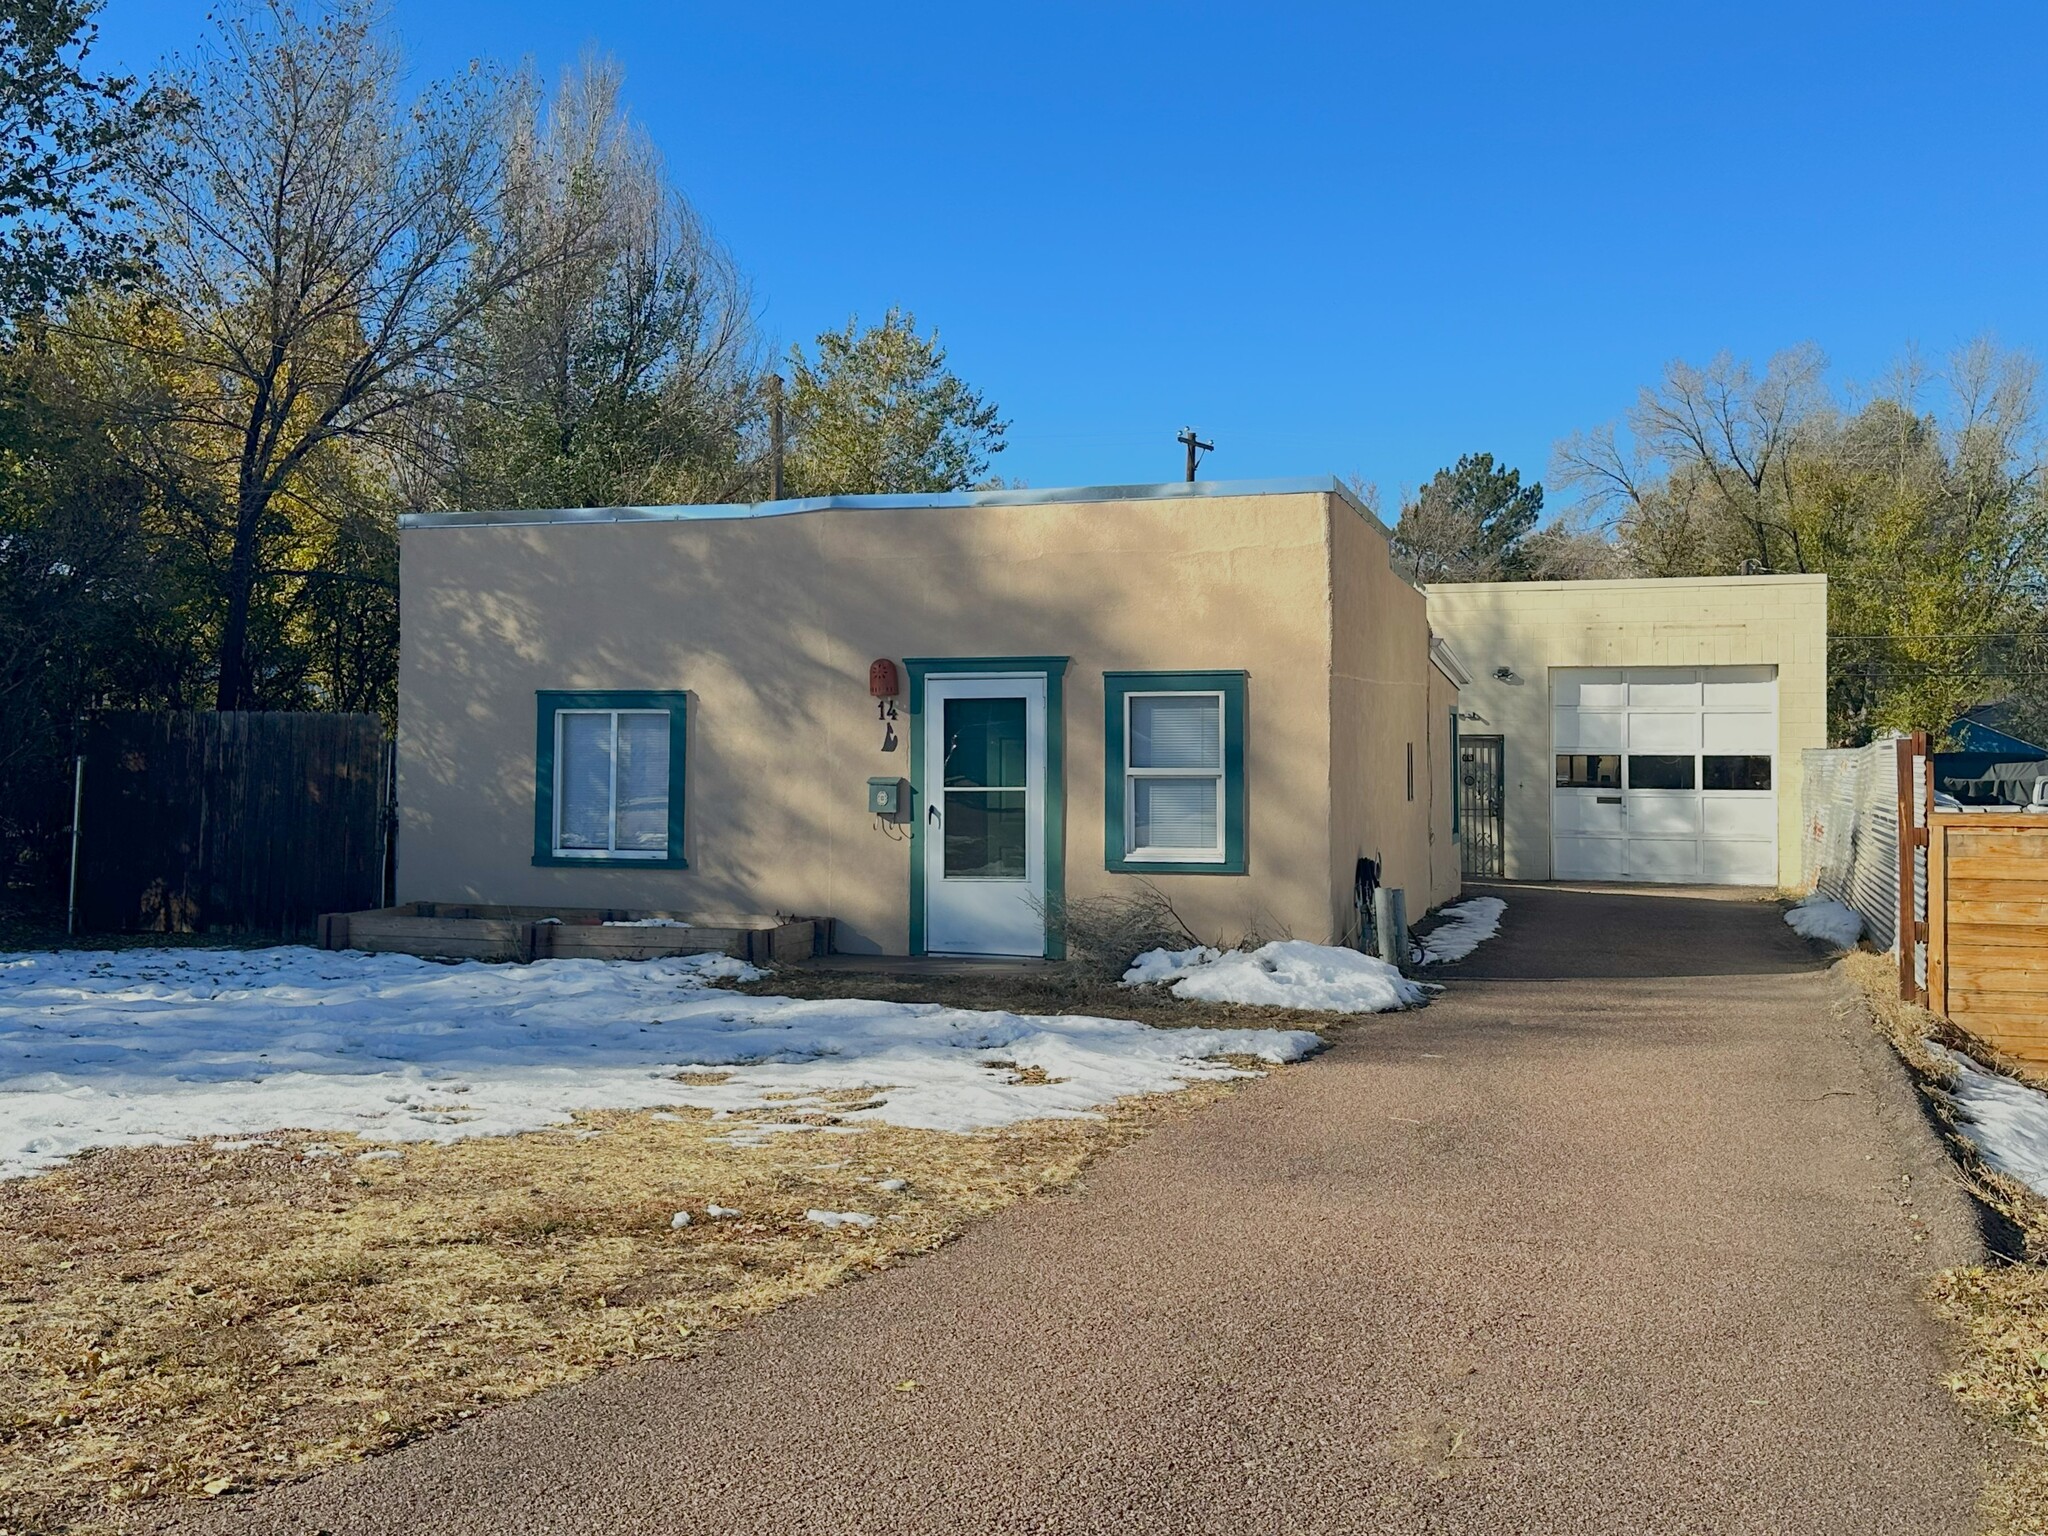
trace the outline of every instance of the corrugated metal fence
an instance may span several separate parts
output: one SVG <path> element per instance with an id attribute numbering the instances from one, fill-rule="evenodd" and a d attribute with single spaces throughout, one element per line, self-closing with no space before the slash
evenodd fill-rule
<path id="1" fill-rule="evenodd" d="M 1895 948 L 1899 919 L 1899 753 L 1907 747 L 1904 739 L 1889 739 L 1850 749 L 1809 749 L 1803 752 L 1802 824 L 1803 828 L 1802 872 L 1805 885 L 1857 911 L 1864 920 L 1866 937 L 1883 949 Z"/>

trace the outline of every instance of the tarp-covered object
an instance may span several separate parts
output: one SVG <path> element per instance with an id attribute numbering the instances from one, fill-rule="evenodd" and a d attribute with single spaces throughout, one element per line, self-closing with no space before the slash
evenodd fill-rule
<path id="1" fill-rule="evenodd" d="M 1979 753 L 1935 753 L 1934 768 L 1937 789 L 1967 804 L 2027 806 L 2033 802 L 2034 785 L 2048 776 L 2048 760 L 2014 761 Z"/>

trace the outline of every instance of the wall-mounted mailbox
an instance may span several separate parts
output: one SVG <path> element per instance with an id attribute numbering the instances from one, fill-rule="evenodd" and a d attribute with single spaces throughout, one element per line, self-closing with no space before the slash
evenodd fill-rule
<path id="1" fill-rule="evenodd" d="M 902 819 L 909 796 L 904 779 L 894 777 L 870 777 L 868 781 L 868 809 L 871 814 L 892 819 Z"/>

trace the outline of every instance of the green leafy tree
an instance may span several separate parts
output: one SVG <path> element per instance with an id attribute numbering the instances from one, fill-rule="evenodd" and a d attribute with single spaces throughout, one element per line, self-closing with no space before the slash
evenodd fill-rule
<path id="1" fill-rule="evenodd" d="M 105 424 L 48 355 L 20 350 L 0 357 L 0 843 L 9 877 L 61 869 L 61 829 L 69 819 L 69 763 L 75 719 L 89 706 L 172 707 L 191 704 L 186 682 L 195 674 L 191 620 L 205 585 L 202 573 L 156 537 L 156 508 L 148 484 L 115 454 Z"/>
<path id="2" fill-rule="evenodd" d="M 980 484 L 994 455 L 1002 451 L 1008 425 L 997 410 L 948 368 L 936 332 L 920 337 L 912 314 L 892 307 L 882 323 L 862 331 L 856 321 L 817 337 L 815 357 L 793 348 L 788 402 L 791 448 L 786 477 L 790 495 L 925 493 L 966 489 Z"/>
<path id="3" fill-rule="evenodd" d="M 0 0 L 0 315 L 10 322 L 42 313 L 47 307 L 93 282 L 135 274 L 141 246 L 122 220 L 130 206 L 116 179 L 121 158 L 167 106 L 162 98 L 138 99 L 132 78 L 90 74 L 84 65 L 96 36 L 97 0 Z"/>
<path id="4" fill-rule="evenodd" d="M 1524 542 L 1535 529 L 1543 509 L 1544 493 L 1541 483 L 1523 484 L 1518 469 L 1496 464 L 1490 452 L 1463 455 L 1454 466 L 1439 470 L 1404 507 L 1392 535 L 1396 566 L 1418 583 L 1514 580 L 1525 574 Z"/>

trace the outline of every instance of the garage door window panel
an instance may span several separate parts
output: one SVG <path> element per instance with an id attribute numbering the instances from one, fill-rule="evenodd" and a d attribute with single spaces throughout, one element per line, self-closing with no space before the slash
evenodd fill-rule
<path id="1" fill-rule="evenodd" d="M 1562 788 L 1619 788 L 1621 784 L 1621 757 L 1617 754 L 1561 754 L 1556 755 L 1556 786 Z"/>
<path id="2" fill-rule="evenodd" d="M 1772 759 L 1767 755 L 1709 754 L 1703 757 L 1702 788 L 1711 791 L 1732 791 L 1766 793 L 1772 789 Z"/>
<path id="3" fill-rule="evenodd" d="M 1628 759 L 1628 787 L 1633 790 L 1691 790 L 1696 787 L 1695 760 L 1691 755 L 1660 754 L 1631 754 Z"/>

